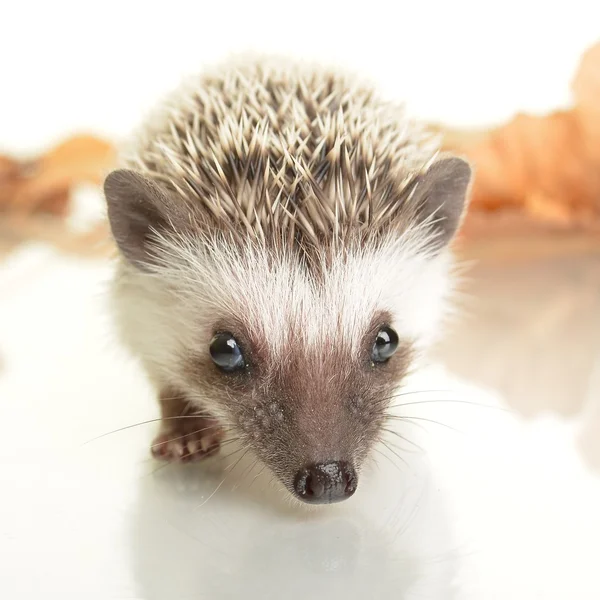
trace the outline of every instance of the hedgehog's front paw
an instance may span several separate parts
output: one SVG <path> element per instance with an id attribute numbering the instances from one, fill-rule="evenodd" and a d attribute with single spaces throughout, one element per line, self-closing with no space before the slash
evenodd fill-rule
<path id="1" fill-rule="evenodd" d="M 202 417 L 186 417 L 164 420 L 161 425 L 161 430 L 152 443 L 151 450 L 154 457 L 160 460 L 172 462 L 185 462 L 199 460 L 216 454 L 219 450 L 224 433 L 216 420 Z"/>

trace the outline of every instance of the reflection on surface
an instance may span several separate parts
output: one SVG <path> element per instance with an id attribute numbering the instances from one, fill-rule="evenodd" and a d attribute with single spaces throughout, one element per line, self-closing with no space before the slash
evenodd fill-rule
<path id="1" fill-rule="evenodd" d="M 571 255 L 505 260 L 490 255 L 476 263 L 469 272 L 463 287 L 466 297 L 463 303 L 464 312 L 438 349 L 437 357 L 461 377 L 498 391 L 509 405 L 530 418 L 550 411 L 579 422 L 582 453 L 587 462 L 600 470 L 600 324 L 600 252 L 587 251 Z"/>
<path id="2" fill-rule="evenodd" d="M 464 312 L 442 344 L 439 354 L 443 361 L 462 377 L 485 385 L 500 392 L 511 405 L 526 415 L 533 415 L 549 409 L 565 415 L 573 415 L 580 410 L 590 391 L 590 377 L 596 364 L 600 363 L 600 254 L 594 254 L 502 262 L 484 259 L 469 270 L 463 287 L 466 297 L 463 303 Z"/>
<path id="3" fill-rule="evenodd" d="M 254 479 L 260 468 L 252 468 L 252 459 L 239 462 L 224 485 L 222 466 L 168 467 L 141 479 L 131 533 L 133 566 L 144 598 L 188 597 L 209 598 L 304 598 L 308 597 L 347 598 L 384 597 L 409 598 L 417 587 L 448 598 L 453 576 L 451 542 L 442 510 L 443 501 L 436 505 L 424 501 L 428 477 L 423 461 L 416 458 L 408 463 L 413 476 L 406 480 L 393 462 L 383 461 L 363 479 L 358 500 L 316 509 L 290 502 L 286 491 L 278 488 L 266 473 Z"/>

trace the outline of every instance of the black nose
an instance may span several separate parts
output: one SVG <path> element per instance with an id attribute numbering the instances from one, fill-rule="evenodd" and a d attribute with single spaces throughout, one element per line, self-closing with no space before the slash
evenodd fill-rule
<path id="1" fill-rule="evenodd" d="M 294 488 L 298 497 L 305 502 L 315 504 L 335 503 L 346 499 L 353 495 L 357 486 L 357 478 L 354 470 L 346 461 L 336 461 L 334 462 L 316 464 L 301 469 L 295 477 Z"/>

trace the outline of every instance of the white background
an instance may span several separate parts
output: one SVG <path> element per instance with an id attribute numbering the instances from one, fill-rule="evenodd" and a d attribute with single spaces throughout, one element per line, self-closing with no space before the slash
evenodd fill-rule
<path id="1" fill-rule="evenodd" d="M 77 2 L 60 0 L 51 2 L 5 2 L 0 17 L 0 58 L 3 67 L 0 82 L 0 151 L 34 152 L 70 132 L 88 130 L 113 136 L 124 136 L 161 95 L 178 84 L 181 77 L 232 54 L 253 51 L 298 56 L 354 69 L 377 82 L 387 96 L 406 101 L 413 115 L 457 125 L 477 125 L 506 120 L 515 110 L 544 111 L 569 102 L 569 83 L 582 51 L 600 38 L 600 5 L 590 0 L 551 3 L 519 1 L 385 2 L 378 0 L 358 2 L 234 0 L 185 2 L 174 0 L 158 2 L 113 1 Z"/>

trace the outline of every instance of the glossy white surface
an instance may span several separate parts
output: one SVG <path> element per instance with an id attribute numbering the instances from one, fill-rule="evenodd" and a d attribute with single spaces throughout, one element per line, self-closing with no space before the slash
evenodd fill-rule
<path id="1" fill-rule="evenodd" d="M 406 396 L 402 400 L 423 403 L 402 407 L 402 414 L 438 421 L 406 421 L 399 432 L 426 450 L 425 454 L 395 439 L 393 452 L 383 447 L 362 479 L 354 499 L 336 506 L 309 510 L 292 506 L 266 473 L 246 459 L 235 465 L 238 455 L 193 467 L 162 467 L 148 458 L 148 445 L 156 424 L 141 425 L 91 441 L 95 437 L 157 416 L 154 401 L 136 366 L 115 346 L 104 305 L 104 286 L 110 265 L 64 259 L 43 248 L 29 248 L 11 256 L 0 268 L 0 350 L 3 365 L 0 380 L 0 598 L 122 599 L 247 598 L 373 598 L 590 600 L 600 598 L 600 479 L 584 468 L 576 450 L 572 428 L 563 421 L 546 417 L 527 424 L 514 414 L 498 408 L 502 402 L 491 394 L 453 379 L 438 366 L 411 382 L 414 389 L 453 390 Z"/>

